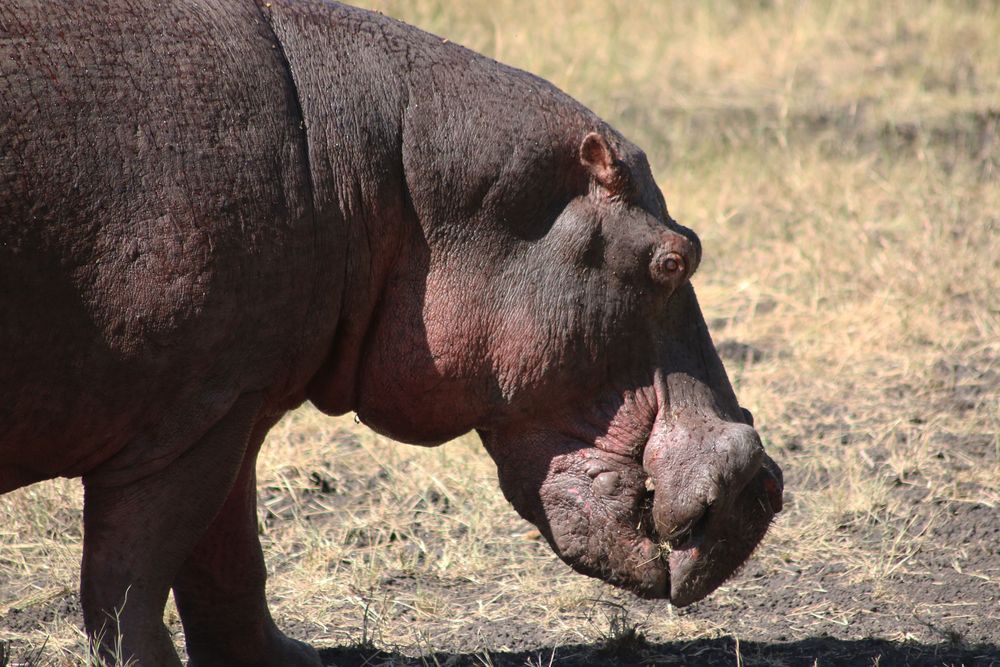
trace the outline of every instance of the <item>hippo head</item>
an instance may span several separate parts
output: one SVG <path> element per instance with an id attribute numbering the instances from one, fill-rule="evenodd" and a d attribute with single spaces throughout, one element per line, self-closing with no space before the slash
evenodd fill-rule
<path id="1" fill-rule="evenodd" d="M 765 453 L 749 412 L 741 410 L 712 342 L 689 281 L 702 256 L 698 236 L 671 219 L 643 154 L 605 125 L 583 129 L 564 143 L 494 151 L 490 145 L 478 147 L 476 174 L 460 174 L 418 150 L 404 153 L 412 232 L 385 283 L 363 350 L 354 405 L 363 421 L 379 431 L 405 441 L 433 445 L 475 428 L 496 464 L 503 492 L 519 513 L 537 526 L 557 554 L 574 569 L 651 598 L 668 598 L 679 607 L 703 598 L 731 575 L 752 554 L 782 503 L 781 471 Z"/>

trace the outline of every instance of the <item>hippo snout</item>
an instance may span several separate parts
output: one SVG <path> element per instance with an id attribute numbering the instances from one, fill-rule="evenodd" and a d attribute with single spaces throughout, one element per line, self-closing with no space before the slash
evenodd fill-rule
<path id="1" fill-rule="evenodd" d="M 750 424 L 725 421 L 717 417 L 688 412 L 673 415 L 652 433 L 644 454 L 643 466 L 650 477 L 652 490 L 651 519 L 653 536 L 669 554 L 672 603 L 680 607 L 702 598 L 713 590 L 743 563 L 763 537 L 775 514 L 781 510 L 783 485 L 780 469 L 765 452 L 759 435 Z"/>
<path id="2" fill-rule="evenodd" d="M 687 426 L 678 423 L 660 438 L 650 442 L 644 458 L 644 466 L 651 477 L 656 489 L 652 511 L 656 532 L 664 539 L 671 540 L 690 532 L 708 512 L 729 511 L 733 502 L 762 469 L 765 453 L 759 437 L 754 429 L 748 425 L 711 420 Z"/>

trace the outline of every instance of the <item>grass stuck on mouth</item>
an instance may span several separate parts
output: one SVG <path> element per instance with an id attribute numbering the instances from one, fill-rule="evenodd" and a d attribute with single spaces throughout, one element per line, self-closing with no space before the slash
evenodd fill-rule
<path id="1" fill-rule="evenodd" d="M 785 471 L 785 508 L 749 563 L 714 595 L 683 610 L 642 600 L 571 572 L 501 498 L 494 466 L 473 436 L 430 450 L 393 443 L 346 418 L 329 419 L 304 406 L 273 429 L 259 463 L 259 525 L 270 575 L 269 596 L 279 626 L 323 649 L 327 663 L 384 665 L 781 664 L 1000 664 L 1000 59 L 1000 5 L 990 2 L 782 2 L 631 3 L 617 0 L 530 4 L 516 1 L 372 0 L 367 5 L 549 79 L 588 105 L 645 149 L 674 216 L 701 235 L 705 258 L 693 282 L 742 404 L 752 411 L 767 450 Z M 19 490 L 0 499 L 0 664 L 72 665 L 87 653 L 76 589 L 81 543 L 79 482 L 58 480 Z M 179 645 L 183 642 L 176 611 L 168 605 L 167 620 Z"/>

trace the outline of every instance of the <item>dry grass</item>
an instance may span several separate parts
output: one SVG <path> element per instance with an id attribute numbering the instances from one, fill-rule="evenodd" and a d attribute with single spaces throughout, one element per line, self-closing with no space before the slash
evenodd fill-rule
<path id="1" fill-rule="evenodd" d="M 430 451 L 392 443 L 344 419 L 328 419 L 305 407 L 274 429 L 260 461 L 260 519 L 274 612 L 284 628 L 319 645 L 367 645 L 437 661 L 440 650 L 464 655 L 459 664 L 491 664 L 506 651 L 518 650 L 518 664 L 575 664 L 560 646 L 586 645 L 640 655 L 666 643 L 680 656 L 696 649 L 729 665 L 771 661 L 774 641 L 794 642 L 796 656 L 825 664 L 867 637 L 878 637 L 932 655 L 936 645 L 1000 641 L 1000 277 L 1000 4 L 985 2 L 781 2 L 629 3 L 619 0 L 548 3 L 396 0 L 369 5 L 548 78 L 591 106 L 646 149 L 675 216 L 700 231 L 707 253 L 695 286 L 742 400 L 754 413 L 767 445 L 787 473 L 788 508 L 749 568 L 691 612 L 642 602 L 569 572 L 500 497 L 492 464 L 471 436 Z M 80 547 L 80 491 L 74 481 L 52 481 L 0 498 L 0 639 L 12 640 L 14 659 L 37 664 L 73 664 L 84 651 L 75 591 Z M 735 645 L 697 642 L 728 635 L 740 637 Z M 841 644 L 809 643 L 830 634 Z"/>

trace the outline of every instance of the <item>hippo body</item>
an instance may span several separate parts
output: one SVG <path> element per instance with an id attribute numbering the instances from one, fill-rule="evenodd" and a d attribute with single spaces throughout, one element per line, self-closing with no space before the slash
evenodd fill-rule
<path id="1" fill-rule="evenodd" d="M 281 415 L 308 399 L 330 415 L 354 411 L 375 430 L 408 442 L 433 446 L 475 428 L 496 463 L 505 495 L 573 568 L 644 595 L 686 604 L 712 591 L 750 555 L 780 505 L 781 479 L 734 396 L 687 281 L 701 257 L 696 235 L 672 221 L 642 153 L 592 113 L 547 82 L 380 15 L 318 0 L 268 2 L 107 0 L 75 3 L 17 0 L 0 9 L 0 493 L 56 476 L 83 477 L 85 493 L 81 596 L 88 633 L 98 638 L 117 609 L 125 652 L 150 665 L 179 663 L 161 619 L 167 593 L 174 589 L 192 665 L 318 665 L 314 650 L 279 633 L 266 610 L 263 562 L 256 533 L 254 463 L 265 434 Z"/>

